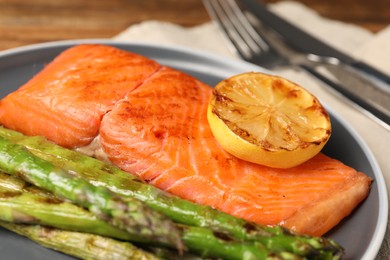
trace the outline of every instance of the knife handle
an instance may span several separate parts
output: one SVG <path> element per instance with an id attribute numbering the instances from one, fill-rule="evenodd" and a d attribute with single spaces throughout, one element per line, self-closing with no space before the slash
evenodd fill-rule
<path id="1" fill-rule="evenodd" d="M 368 74 L 366 75 L 371 75 L 376 78 L 383 81 L 388 84 L 389 84 L 388 87 L 390 90 L 390 76 L 389 76 L 382 72 L 376 69 L 365 63 L 357 61 L 355 61 L 351 63 L 351 65 L 352 67 L 357 69 L 364 73 Z"/>
<path id="2" fill-rule="evenodd" d="M 371 77 L 367 77 L 355 68 L 347 64 L 343 63 L 334 64 L 330 63 L 324 64 L 317 64 L 314 66 L 305 66 L 304 68 L 309 72 L 326 83 L 370 113 L 389 126 L 390 126 L 390 90 L 387 85 L 385 86 Z"/>

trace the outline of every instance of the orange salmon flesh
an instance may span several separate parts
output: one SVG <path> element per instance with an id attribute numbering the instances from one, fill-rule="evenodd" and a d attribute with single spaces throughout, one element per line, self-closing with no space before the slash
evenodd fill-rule
<path id="1" fill-rule="evenodd" d="M 159 188 L 196 203 L 207 205 L 238 217 L 264 225 L 282 225 L 298 233 L 321 236 L 336 225 L 367 197 L 371 182 L 370 178 L 337 160 L 321 154 L 296 167 L 287 169 L 275 169 L 243 161 L 225 152 L 212 135 L 207 119 L 207 108 L 212 88 L 189 75 L 162 65 L 146 57 L 104 45 L 78 45 L 63 52 L 27 83 L 0 101 L 0 124 L 28 135 L 41 135 L 62 146 L 73 149 L 89 145 L 98 135 L 101 147 L 109 160 L 122 169 Z"/>

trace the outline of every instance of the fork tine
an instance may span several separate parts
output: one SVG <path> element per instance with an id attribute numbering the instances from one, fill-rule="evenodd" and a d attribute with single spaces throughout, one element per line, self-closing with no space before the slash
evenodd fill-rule
<path id="1" fill-rule="evenodd" d="M 241 29 L 241 31 L 245 31 L 248 35 L 245 39 L 249 38 L 255 42 L 260 48 L 260 49 L 264 51 L 268 51 L 269 50 L 269 46 L 268 45 L 258 33 L 254 28 L 244 13 L 235 0 L 229 0 L 227 1 L 230 6 L 231 10 L 235 15 L 240 22 L 241 23 L 237 23 L 237 30 L 238 28 L 239 30 L 238 26 L 244 29 Z"/>
<path id="2" fill-rule="evenodd" d="M 230 45 L 229 47 L 240 55 L 245 59 L 249 59 L 251 56 L 251 51 L 247 48 L 245 43 L 235 29 L 232 22 L 227 15 L 219 2 L 214 0 L 203 0 L 204 4 L 207 10 L 215 23 L 217 21 L 217 25 L 223 30 L 221 30 L 228 39 L 227 41 Z"/>
<path id="3" fill-rule="evenodd" d="M 234 48 L 233 49 L 239 53 L 244 59 L 251 59 L 255 55 L 268 51 L 268 46 L 255 31 L 237 4 L 234 0 L 223 1 L 213 0 L 203 0 L 204 4 L 209 13 L 212 17 L 214 21 L 217 21 L 222 30 L 229 39 Z"/>

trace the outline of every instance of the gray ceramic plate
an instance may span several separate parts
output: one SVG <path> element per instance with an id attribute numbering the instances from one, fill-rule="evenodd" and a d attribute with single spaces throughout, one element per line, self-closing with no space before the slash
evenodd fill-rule
<path id="1" fill-rule="evenodd" d="M 101 43 L 111 45 L 147 56 L 167 65 L 184 71 L 213 86 L 223 78 L 246 71 L 265 71 L 261 68 L 248 63 L 232 60 L 206 53 L 175 47 L 163 47 L 155 45 L 121 43 L 104 40 L 83 40 L 81 41 L 72 41 L 58 42 L 29 46 L 6 51 L 0 52 L 0 98 L 16 89 L 38 72 L 58 54 L 65 49 L 73 45 L 83 43 Z M 387 213 L 388 209 L 386 187 L 380 170 L 372 154 L 363 141 L 347 123 L 333 112 L 329 106 L 333 129 L 333 133 L 331 139 L 326 146 L 324 152 L 329 155 L 340 160 L 356 169 L 365 173 L 374 179 L 369 197 L 347 218 L 330 232 L 327 236 L 334 239 L 346 248 L 346 259 L 373 259 L 376 255 L 383 240 L 387 222 Z M 41 260 L 48 259 L 73 259 L 67 256 L 42 247 L 26 239 L 0 228 L 0 245 L 1 259 L 37 259 Z"/>

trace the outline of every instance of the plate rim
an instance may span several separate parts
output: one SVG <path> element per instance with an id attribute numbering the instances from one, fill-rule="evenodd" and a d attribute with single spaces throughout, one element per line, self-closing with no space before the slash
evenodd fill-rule
<path id="1" fill-rule="evenodd" d="M 42 49 L 71 46 L 81 44 L 100 44 L 117 45 L 133 47 L 144 47 L 161 50 L 184 53 L 184 54 L 203 58 L 210 60 L 215 61 L 224 66 L 231 64 L 238 64 L 237 67 L 246 68 L 249 70 L 255 70 L 276 74 L 260 66 L 241 60 L 209 52 L 206 50 L 197 49 L 179 45 L 169 44 L 159 44 L 141 41 L 126 41 L 111 39 L 103 39 L 95 38 L 93 39 L 78 39 L 54 41 L 45 42 L 26 45 L 0 51 L 0 59 L 10 56 L 34 51 Z M 322 102 L 331 115 L 350 133 L 360 147 L 367 158 L 372 168 L 377 185 L 379 196 L 379 208 L 376 226 L 371 241 L 361 259 L 372 259 L 376 257 L 384 240 L 388 222 L 389 209 L 387 188 L 382 171 L 371 149 L 363 138 L 352 126 L 348 121 L 334 111 L 326 102 Z"/>

